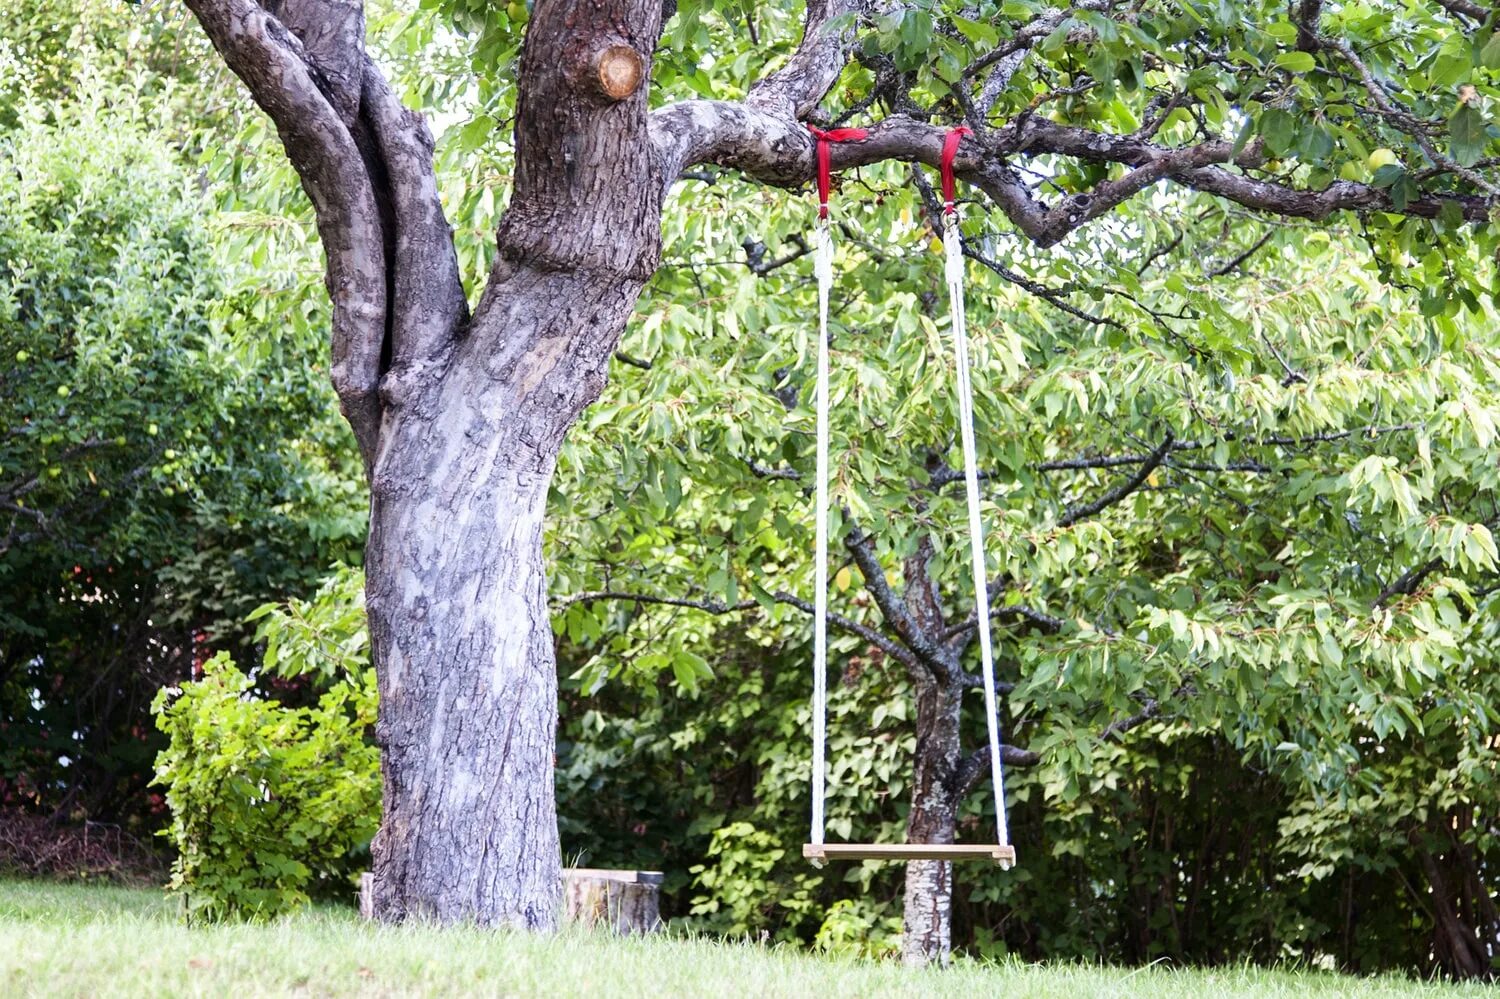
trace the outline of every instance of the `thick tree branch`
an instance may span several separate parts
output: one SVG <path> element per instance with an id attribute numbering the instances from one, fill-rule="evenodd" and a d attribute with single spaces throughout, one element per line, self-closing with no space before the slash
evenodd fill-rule
<path id="1" fill-rule="evenodd" d="M 873 549 L 874 538 L 865 534 L 845 510 L 845 521 L 850 525 L 844 541 L 870 592 L 885 619 L 926 670 L 944 679 L 950 678 L 957 666 L 939 640 L 920 627 L 902 598 L 891 587 Z"/>
<path id="2" fill-rule="evenodd" d="M 1264 155 L 1255 141 L 1237 151 L 1233 142 L 1215 139 L 1184 147 L 1164 147 L 1142 134 L 1110 134 L 1060 124 L 1034 114 L 1024 114 L 983 138 L 965 138 L 954 161 L 956 175 L 985 192 L 997 207 L 1038 246 L 1050 246 L 1152 184 L 1166 179 L 1273 215 L 1321 220 L 1340 210 L 1381 211 L 1436 219 L 1447 201 L 1455 203 L 1468 223 L 1486 223 L 1497 199 L 1469 194 L 1423 194 L 1397 208 L 1389 191 L 1354 181 L 1337 181 L 1320 190 L 1301 189 L 1235 172 L 1260 167 Z M 670 105 L 653 113 L 650 126 L 664 186 L 693 164 L 710 163 L 742 172 L 764 184 L 797 187 L 814 174 L 814 145 L 800 123 L 735 102 L 696 100 Z M 946 129 L 895 115 L 871 127 L 865 141 L 837 143 L 830 153 L 835 171 L 892 159 L 938 166 Z M 1040 201 L 1010 163 L 1011 158 L 1059 155 L 1094 163 L 1129 166 L 1123 175 L 1049 205 Z"/>
<path id="3" fill-rule="evenodd" d="M 876 630 L 840 615 L 829 612 L 828 617 L 829 623 L 872 644 L 910 669 L 918 669 L 922 665 L 911 650 L 890 639 Z M 812 615 L 815 609 L 812 603 L 782 591 L 777 591 L 773 595 L 777 602 L 793 606 L 807 614 Z"/>
<path id="4" fill-rule="evenodd" d="M 1101 742 L 1121 735 L 1159 717 L 1163 708 L 1155 698 L 1143 700 L 1141 711 L 1133 715 L 1117 719 L 1101 729 L 1098 738 Z M 989 762 L 988 746 L 974 751 L 959 764 L 955 774 L 955 786 L 960 794 L 966 794 L 988 770 Z M 1030 766 L 1041 762 L 1040 754 L 1007 746 L 1002 746 L 1002 762 L 1008 766 Z"/>
<path id="5" fill-rule="evenodd" d="M 387 401 L 397 401 L 407 395 L 406 382 L 421 378 L 423 366 L 443 353 L 469 314 L 460 276 L 450 227 L 440 203 L 433 164 L 434 140 L 424 117 L 403 107 L 372 60 L 365 59 L 363 100 L 386 170 L 395 225 L 391 327 L 394 333 L 391 369 L 383 386 Z"/>
<path id="6" fill-rule="evenodd" d="M 373 463 L 380 420 L 379 385 L 386 328 L 387 276 L 383 232 L 375 192 L 347 122 L 347 98 L 337 86 L 325 94 L 299 40 L 279 20 L 249 0 L 188 0 L 188 5 L 229 67 L 248 87 L 254 100 L 272 119 L 288 155 L 316 211 L 319 233 L 327 258 L 326 280 L 333 306 L 331 376 L 368 468 Z M 331 25 L 329 32 L 316 34 L 320 64 L 343 64 L 334 54 L 334 40 L 349 38 L 349 4 L 343 3 L 330 13 L 330 21 L 320 21 L 301 5 L 294 6 L 307 31 L 318 25 Z"/>
<path id="7" fill-rule="evenodd" d="M 1408 569 L 1383 589 L 1374 602 L 1377 607 L 1384 606 L 1394 598 L 1400 596 L 1409 596 L 1416 592 L 1426 578 L 1443 564 L 1441 559 L 1435 558 Z"/>
<path id="8" fill-rule="evenodd" d="M 364 52 L 365 23 L 363 0 L 260 0 L 260 5 L 301 42 L 303 58 L 316 73 L 322 91 L 346 127 L 354 128 L 361 107 L 365 61 Z"/>
<path id="9" fill-rule="evenodd" d="M 746 103 L 759 110 L 793 120 L 807 118 L 841 74 L 846 60 L 845 49 L 852 36 L 852 24 L 839 25 L 836 20 L 844 15 L 856 13 L 864 5 L 860 0 L 808 0 L 805 14 L 803 40 L 786 64 L 757 83 L 747 97 Z"/>
<path id="10" fill-rule="evenodd" d="M 1320 49 L 1319 24 L 1322 14 L 1323 0 L 1299 0 L 1296 10 L 1295 22 L 1298 34 L 1297 49 L 1304 52 L 1315 53 Z"/>
<path id="11" fill-rule="evenodd" d="M 1434 0 L 1438 5 L 1453 14 L 1468 17 L 1481 22 L 1485 21 L 1489 16 L 1491 11 L 1483 5 L 1469 0 Z"/>
<path id="12" fill-rule="evenodd" d="M 957 765 L 952 776 L 952 786 L 957 795 L 962 796 L 971 791 L 981 778 L 989 773 L 989 750 L 987 746 L 972 752 Z M 1007 767 L 1030 767 L 1040 763 L 1041 755 L 1034 751 L 1022 749 L 1006 744 L 1001 744 L 1002 763 Z"/>

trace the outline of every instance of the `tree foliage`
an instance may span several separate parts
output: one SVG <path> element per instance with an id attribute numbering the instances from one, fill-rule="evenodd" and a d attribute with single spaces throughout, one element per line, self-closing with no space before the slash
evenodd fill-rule
<path id="1" fill-rule="evenodd" d="M 310 585 L 333 560 L 353 557 L 363 533 L 362 502 L 343 430 L 330 416 L 330 391 L 304 348 L 318 333 L 320 308 L 297 283 L 281 286 L 246 271 L 233 216 L 205 224 L 206 202 L 188 169 L 184 135 L 214 122 L 178 118 L 181 82 L 145 55 L 161 51 L 132 32 L 153 24 L 95 3 L 52 22 L 46 10 L 6 10 L 6 44 L 0 56 L 28 72 L 7 79 L 1 103 L 13 123 L 0 140 L 0 194 L 7 208 L 0 248 L 0 581 L 0 718 L 8 730 L 0 765 L 5 801 L 73 817 L 140 816 L 144 782 L 156 747 L 147 709 L 157 686 L 186 676 L 207 645 L 245 648 L 243 617 L 266 598 Z M 163 121 L 183 123 L 182 131 L 156 130 Z M 128 73 L 116 60 L 141 55 Z"/>

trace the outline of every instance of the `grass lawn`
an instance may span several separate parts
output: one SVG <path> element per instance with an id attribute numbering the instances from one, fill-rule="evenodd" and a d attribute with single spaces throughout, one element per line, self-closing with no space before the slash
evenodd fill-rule
<path id="1" fill-rule="evenodd" d="M 187 928 L 178 921 L 175 907 L 157 890 L 0 880 L 0 996 L 228 996 L 234 999 L 286 995 L 340 996 L 473 995 L 758 997 L 987 996 L 1025 997 L 1148 996 L 1154 999 L 1225 996 L 1493 996 L 1480 986 L 1447 986 L 1394 978 L 1360 979 L 1312 972 L 1242 968 L 1187 971 L 1158 966 L 1134 970 L 1076 965 L 963 964 L 941 971 L 912 972 L 893 964 L 837 960 L 788 950 L 683 938 L 622 939 L 574 931 L 547 938 L 475 930 L 372 926 L 345 910 L 324 909 L 266 924 Z"/>

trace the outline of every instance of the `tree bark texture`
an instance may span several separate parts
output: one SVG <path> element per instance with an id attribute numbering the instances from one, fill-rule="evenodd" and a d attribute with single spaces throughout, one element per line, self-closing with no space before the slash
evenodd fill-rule
<path id="1" fill-rule="evenodd" d="M 386 407 L 372 480 L 372 522 L 367 554 L 367 604 L 380 683 L 385 817 L 374 848 L 374 904 L 381 919 L 421 916 L 550 929 L 560 913 L 560 860 L 552 780 L 557 688 L 542 542 L 546 496 L 565 431 L 604 387 L 608 362 L 641 289 L 659 260 L 660 191 L 651 174 L 644 90 L 619 98 L 591 86 L 599 51 L 633 44 L 647 67 L 659 24 L 643 10 L 539 5 L 523 52 L 516 192 L 499 234 L 499 254 L 479 309 L 430 385 Z M 619 26 L 639 24 L 634 39 Z"/>
<path id="2" fill-rule="evenodd" d="M 916 737 L 911 802 L 906 831 L 908 843 L 952 844 L 955 840 L 957 811 L 963 794 L 955 785 L 961 754 L 960 727 L 963 687 L 953 681 L 952 673 L 935 670 L 913 670 Z M 948 963 L 951 947 L 953 864 L 947 861 L 910 861 L 907 866 L 903 904 L 902 961 L 911 967 Z M 942 634 L 946 617 L 929 567 L 935 549 L 930 535 L 924 533 L 904 566 L 905 604 L 915 627 L 927 635 Z"/>
<path id="3" fill-rule="evenodd" d="M 959 729 L 961 690 L 928 678 L 916 684 L 916 743 L 912 797 L 907 826 L 907 842 L 945 844 L 954 843 L 959 799 L 952 784 L 960 753 Z M 947 861 L 912 861 L 907 864 L 903 914 L 902 959 L 908 965 L 947 964 L 951 948 L 953 865 Z"/>
<path id="4" fill-rule="evenodd" d="M 373 659 L 378 673 L 385 814 L 375 845 L 369 904 L 375 918 L 392 921 L 415 917 L 542 929 L 554 927 L 562 909 L 561 868 L 553 791 L 556 681 L 542 545 L 545 500 L 564 433 L 602 389 L 613 349 L 660 252 L 661 182 L 648 130 L 645 81 L 660 28 L 661 4 L 634 0 L 537 4 L 521 59 L 515 192 L 498 234 L 499 253 L 475 314 L 470 317 L 432 170 L 433 141 L 424 121 L 401 105 L 363 49 L 363 10 L 358 0 L 194 0 L 190 6 L 220 53 L 274 122 L 317 212 L 333 302 L 333 378 L 368 469 L 373 504 L 365 570 Z"/>
<path id="5" fill-rule="evenodd" d="M 623 935 L 641 935 L 657 932 L 663 926 L 659 913 L 659 894 L 662 877 L 659 873 L 624 870 L 570 869 L 564 872 L 565 911 L 567 920 L 589 926 L 605 926 Z"/>

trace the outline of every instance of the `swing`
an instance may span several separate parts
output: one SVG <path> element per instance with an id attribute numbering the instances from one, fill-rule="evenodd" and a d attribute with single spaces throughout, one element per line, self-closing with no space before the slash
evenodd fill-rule
<path id="1" fill-rule="evenodd" d="M 992 844 L 901 844 L 831 843 L 825 842 L 827 611 L 829 418 L 828 385 L 828 318 L 833 256 L 828 214 L 830 179 L 830 143 L 863 139 L 868 134 L 862 129 L 822 130 L 808 126 L 817 141 L 819 220 L 815 233 L 815 268 L 818 285 L 819 327 L 816 367 L 816 433 L 813 741 L 811 841 L 803 846 L 803 856 L 819 868 L 828 860 L 991 860 L 1005 870 L 1014 865 L 1017 855 L 1008 840 L 982 532 L 980 517 L 973 409 L 962 284 L 964 269 L 955 205 L 952 162 L 966 128 L 951 129 L 945 138 L 940 164 L 944 204 L 945 277 L 949 294 L 968 513 L 973 582 L 976 598 L 991 774 L 996 807 L 996 842 Z"/>

